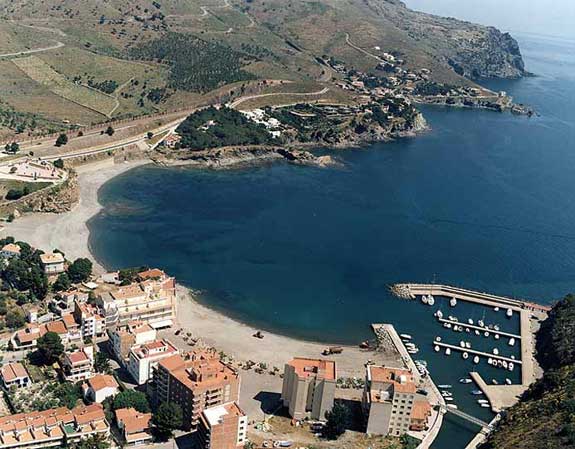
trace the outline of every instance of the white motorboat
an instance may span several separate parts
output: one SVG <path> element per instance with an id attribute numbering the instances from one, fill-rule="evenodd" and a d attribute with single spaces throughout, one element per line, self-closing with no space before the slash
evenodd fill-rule
<path id="1" fill-rule="evenodd" d="M 465 343 L 464 341 L 460 341 L 459 345 L 460 345 L 461 348 L 465 348 Z"/>
<path id="2" fill-rule="evenodd" d="M 447 402 L 451 402 L 454 401 L 453 397 L 446 397 L 443 399 Z"/>
<path id="3" fill-rule="evenodd" d="M 489 337 L 490 334 L 489 331 L 485 331 L 484 333 L 484 337 Z"/>
<path id="4" fill-rule="evenodd" d="M 469 348 L 470 350 L 471 346 L 470 342 L 465 342 L 465 346 L 468 350 Z"/>
<path id="5" fill-rule="evenodd" d="M 456 410 L 458 409 L 457 405 L 453 404 L 447 404 L 447 408 L 448 407 L 452 409 Z"/>
<path id="6" fill-rule="evenodd" d="M 495 347 L 492 351 L 493 354 L 495 355 L 499 355 L 499 350 L 496 348 Z"/>
<path id="7" fill-rule="evenodd" d="M 480 404 L 480 407 L 485 408 L 489 408 L 491 407 L 490 404 L 486 403 L 488 404 Z"/>
<path id="8" fill-rule="evenodd" d="M 508 365 L 508 369 L 509 371 L 513 371 L 514 369 L 514 364 L 513 362 L 509 362 Z"/>
<path id="9" fill-rule="evenodd" d="M 427 303 L 429 306 L 433 306 L 435 302 L 435 300 L 433 296 L 431 295 L 428 296 L 428 301 Z"/>
<path id="10" fill-rule="evenodd" d="M 499 334 L 495 334 L 494 337 L 496 340 L 499 340 L 500 337 Z"/>
<path id="11" fill-rule="evenodd" d="M 474 356 L 473 361 L 476 365 L 477 364 L 481 361 L 480 360 L 479 356 L 475 355 L 477 356 Z"/>
<path id="12" fill-rule="evenodd" d="M 479 327 L 485 327 L 484 321 L 482 320 L 478 320 L 478 323 Z"/>
<path id="13" fill-rule="evenodd" d="M 452 297 L 450 301 L 450 305 L 451 307 L 455 307 L 457 304 L 457 299 L 453 297 Z"/>
<path id="14" fill-rule="evenodd" d="M 505 382 L 507 385 L 512 385 L 512 381 L 508 378 L 507 379 L 506 377 Z"/>
<path id="15" fill-rule="evenodd" d="M 440 350 L 440 346 L 436 345 L 434 347 L 434 351 L 437 352 L 441 351 Z"/>
<path id="16" fill-rule="evenodd" d="M 513 313 L 513 310 L 510 308 L 508 308 L 506 312 L 506 316 L 509 318 L 512 317 Z"/>
<path id="17" fill-rule="evenodd" d="M 452 327 L 451 323 L 443 323 L 443 327 L 449 329 L 453 328 Z"/>
<path id="18" fill-rule="evenodd" d="M 498 307 L 494 307 L 494 311 L 497 312 L 501 309 Z"/>
<path id="19" fill-rule="evenodd" d="M 466 321 L 468 321 L 468 324 L 473 325 L 474 323 L 473 319 L 470 318 Z"/>
<path id="20" fill-rule="evenodd" d="M 474 332 L 475 332 L 475 335 L 480 336 L 480 331 L 476 329 Z"/>
<path id="21" fill-rule="evenodd" d="M 422 303 L 424 304 L 428 304 L 428 297 L 426 295 L 422 295 L 421 300 Z"/>
<path id="22" fill-rule="evenodd" d="M 452 385 L 448 384 L 442 384 L 438 385 L 438 388 L 441 389 L 451 389 L 452 387 Z"/>
<path id="23" fill-rule="evenodd" d="M 487 361 L 488 364 L 491 365 L 493 364 L 493 360 L 490 356 Z"/>
<path id="24" fill-rule="evenodd" d="M 451 350 L 450 348 L 446 348 L 445 353 L 445 355 L 449 356 L 451 354 Z"/>
<path id="25" fill-rule="evenodd" d="M 436 336 L 435 339 L 436 340 L 434 341 L 441 342 L 442 338 L 440 336 Z"/>
<path id="26" fill-rule="evenodd" d="M 467 384 L 472 383 L 472 379 L 466 378 L 461 378 L 460 380 L 459 378 L 459 383 L 463 384 Z"/>
<path id="27" fill-rule="evenodd" d="M 400 334 L 400 337 L 405 340 L 411 340 L 412 338 L 412 336 L 408 334 Z"/>
<path id="28" fill-rule="evenodd" d="M 463 352 L 462 357 L 462 358 L 466 360 L 467 358 L 468 360 L 469 354 L 467 352 Z"/>
<path id="29" fill-rule="evenodd" d="M 511 346 L 514 346 L 515 344 L 515 338 L 511 337 L 508 343 L 510 347 Z"/>
<path id="30" fill-rule="evenodd" d="M 500 329 L 500 327 L 498 325 L 494 325 L 493 328 L 495 331 L 499 331 Z"/>

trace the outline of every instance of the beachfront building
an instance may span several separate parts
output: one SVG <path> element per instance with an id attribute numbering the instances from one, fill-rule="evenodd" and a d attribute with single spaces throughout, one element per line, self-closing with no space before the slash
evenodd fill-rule
<path id="1" fill-rule="evenodd" d="M 127 370 L 136 382 L 141 385 L 147 382 L 151 377 L 159 362 L 164 359 L 179 353 L 178 349 L 167 340 L 156 340 L 151 342 L 136 346 L 131 349 L 128 357 Z"/>
<path id="2" fill-rule="evenodd" d="M 419 398 L 416 392 L 417 388 L 411 371 L 405 369 L 391 368 L 382 366 L 366 365 L 366 378 L 362 401 L 362 407 L 366 423 L 366 433 L 374 435 L 385 435 L 400 436 L 408 432 L 412 423 L 412 411 L 416 400 L 427 401 L 423 398 Z"/>
<path id="3" fill-rule="evenodd" d="M 109 435 L 109 426 L 105 418 L 103 407 L 99 403 L 86 406 L 82 405 L 70 410 L 64 407 L 37 412 L 23 413 L 0 417 L 0 449 L 14 449 L 18 448 L 35 449 L 50 447 L 64 447 L 93 435 L 100 434 L 106 437 Z"/>
<path id="4" fill-rule="evenodd" d="M 167 358 L 160 362 L 154 375 L 155 400 L 159 404 L 163 402 L 174 402 L 181 406 L 183 413 L 183 427 L 188 430 L 197 428 L 201 414 L 206 408 L 239 401 L 240 379 L 239 373 L 233 368 L 221 361 L 215 351 L 202 351 L 188 354 L 184 356 L 178 355 Z"/>
<path id="5" fill-rule="evenodd" d="M 65 272 L 65 261 L 64 256 L 60 253 L 45 253 L 40 255 L 41 262 L 44 268 L 45 274 L 49 275 L 56 275 Z"/>
<path id="6" fill-rule="evenodd" d="M 105 312 L 107 328 L 112 328 L 123 325 L 135 320 L 147 322 L 154 328 L 163 328 L 172 326 L 175 320 L 176 308 L 176 285 L 175 278 L 167 276 L 163 271 L 156 269 L 139 272 L 137 281 L 128 285 L 118 286 L 102 285 L 98 292 L 98 304 Z"/>
<path id="7" fill-rule="evenodd" d="M 13 363 L 10 363 L 1 367 L 0 370 L 0 376 L 2 380 L 2 384 L 5 389 L 17 388 L 21 388 L 29 386 L 32 382 L 26 369 L 21 363 L 17 362 Z"/>
<path id="8" fill-rule="evenodd" d="M 151 432 L 151 422 L 152 414 L 139 412 L 133 408 L 123 408 L 115 411 L 116 421 L 121 432 L 126 446 L 135 446 L 152 443 L 152 438 Z"/>
<path id="9" fill-rule="evenodd" d="M 295 419 L 302 419 L 308 416 L 316 420 L 325 420 L 325 413 L 332 409 L 334 403 L 336 382 L 336 366 L 335 361 L 319 359 L 295 358 L 285 365 L 281 398 L 284 406 L 288 407 L 289 415 Z"/>
<path id="10" fill-rule="evenodd" d="M 102 403 L 106 398 L 115 396 L 118 392 L 119 386 L 117 382 L 113 376 L 105 374 L 98 374 L 88 380 L 82 386 L 84 397 L 88 402 Z"/>
<path id="11" fill-rule="evenodd" d="M 205 409 L 201 415 L 198 430 L 199 439 L 204 449 L 235 449 L 243 447 L 247 439 L 247 432 L 248 418 L 235 401 Z"/>
<path id="12" fill-rule="evenodd" d="M 63 376 L 66 381 L 75 382 L 91 378 L 94 374 L 94 352 L 92 346 L 88 346 L 84 348 L 70 353 L 65 353 L 61 363 L 62 372 Z"/>
<path id="13" fill-rule="evenodd" d="M 124 364 L 127 363 L 129 354 L 132 347 L 155 341 L 157 337 L 157 331 L 146 322 L 138 321 L 133 321 L 109 331 L 109 339 L 110 345 L 114 354 L 119 361 Z"/>
<path id="14" fill-rule="evenodd" d="M 6 259 L 9 259 L 16 258 L 20 257 L 21 251 L 21 249 L 19 245 L 13 243 L 9 243 L 9 244 L 4 245 L 0 251 L 0 256 Z"/>

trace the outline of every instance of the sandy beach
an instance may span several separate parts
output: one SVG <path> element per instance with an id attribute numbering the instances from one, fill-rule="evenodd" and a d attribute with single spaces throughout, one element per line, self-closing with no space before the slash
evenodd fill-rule
<path id="1" fill-rule="evenodd" d="M 257 330 L 207 307 L 194 300 L 192 291 L 180 285 L 178 304 L 178 326 L 164 332 L 166 337 L 173 339 L 181 349 L 186 348 L 187 344 L 174 335 L 175 330 L 180 327 L 200 338 L 208 345 L 214 346 L 240 361 L 266 362 L 270 367 L 275 366 L 283 370 L 283 365 L 294 356 L 318 358 L 328 344 L 308 342 L 266 332 L 262 340 L 252 336 Z M 68 259 L 87 257 L 94 260 L 89 249 L 89 230 L 86 223 L 103 208 L 98 202 L 98 190 L 108 180 L 134 167 L 148 163 L 144 161 L 116 164 L 111 160 L 80 167 L 77 171 L 79 176 L 80 202 L 71 212 L 60 214 L 32 214 L 26 215 L 5 226 L 0 235 L 5 236 L 10 235 L 45 251 L 49 251 L 57 248 L 63 251 Z M 332 356 L 338 363 L 338 375 L 347 377 L 363 376 L 365 363 L 369 360 L 382 363 L 393 361 L 393 355 L 361 350 L 357 346 L 344 348 L 343 354 Z M 95 272 L 103 272 L 104 268 L 96 264 Z"/>

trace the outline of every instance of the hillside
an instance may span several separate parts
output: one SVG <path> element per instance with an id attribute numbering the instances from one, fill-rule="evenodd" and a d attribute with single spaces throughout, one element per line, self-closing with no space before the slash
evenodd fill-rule
<path id="1" fill-rule="evenodd" d="M 456 86 L 474 86 L 474 80 L 484 77 L 514 78 L 524 75 L 523 63 L 516 41 L 496 29 L 412 11 L 398 0 L 61 0 L 0 0 L 0 90 L 3 94 L 0 104 L 0 133 L 18 130 L 29 133 L 66 128 L 72 124 L 87 125 L 115 118 L 129 117 L 188 106 L 223 86 L 260 79 L 289 80 L 297 90 L 299 84 L 330 85 L 332 95 L 342 98 L 334 84 L 342 75 L 322 62 L 330 57 L 351 70 L 373 72 L 382 54 L 391 54 L 400 61 L 405 71 L 427 70 L 431 81 Z"/>
<path id="2" fill-rule="evenodd" d="M 547 319 L 542 324 L 537 336 L 537 357 L 545 372 L 544 377 L 531 386 L 520 403 L 508 410 L 504 416 L 497 430 L 491 434 L 488 440 L 480 449 L 554 449 L 575 447 L 575 353 L 572 345 L 575 340 L 575 296 L 569 295 L 555 306 Z"/>

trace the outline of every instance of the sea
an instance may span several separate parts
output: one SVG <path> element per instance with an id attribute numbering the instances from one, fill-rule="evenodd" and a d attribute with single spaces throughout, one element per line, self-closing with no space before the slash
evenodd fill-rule
<path id="1" fill-rule="evenodd" d="M 528 104 L 538 112 L 533 118 L 489 111 L 428 106 L 421 109 L 432 128 L 417 137 L 370 145 L 360 149 L 330 151 L 343 165 L 335 168 L 301 167 L 282 163 L 227 171 L 215 171 L 149 166 L 137 167 L 105 183 L 98 193 L 103 210 L 89 222 L 91 251 L 107 269 L 144 265 L 163 267 L 185 285 L 202 291 L 201 299 L 206 305 L 258 328 L 298 338 L 351 345 L 373 337 L 369 325 L 374 322 L 393 323 L 399 332 L 411 334 L 420 351 L 415 358 L 425 359 L 437 384 L 452 384 L 454 402 L 462 410 L 488 422 L 493 416 L 488 409 L 480 408 L 469 386 L 457 382 L 475 368 L 487 379 L 519 381 L 519 370 L 508 374 L 482 363 L 477 367 L 457 354 L 435 353 L 433 341 L 437 336 L 458 345 L 460 338 L 437 323 L 432 313 L 439 308 L 460 318 L 496 323 L 509 332 L 518 330 L 517 318 L 470 304 L 459 304 L 454 312 L 440 298 L 434 307 L 393 297 L 387 287 L 399 282 L 442 283 L 551 304 L 575 288 L 575 41 L 525 34 L 517 35 L 528 69 L 535 76 L 516 80 L 482 82 L 486 87 L 512 95 L 516 102 Z M 479 428 L 457 417 L 447 416 L 433 449 L 463 448 Z M 518 347 L 475 336 L 474 348 L 489 350 L 496 346 L 506 355 L 517 354 Z"/>

